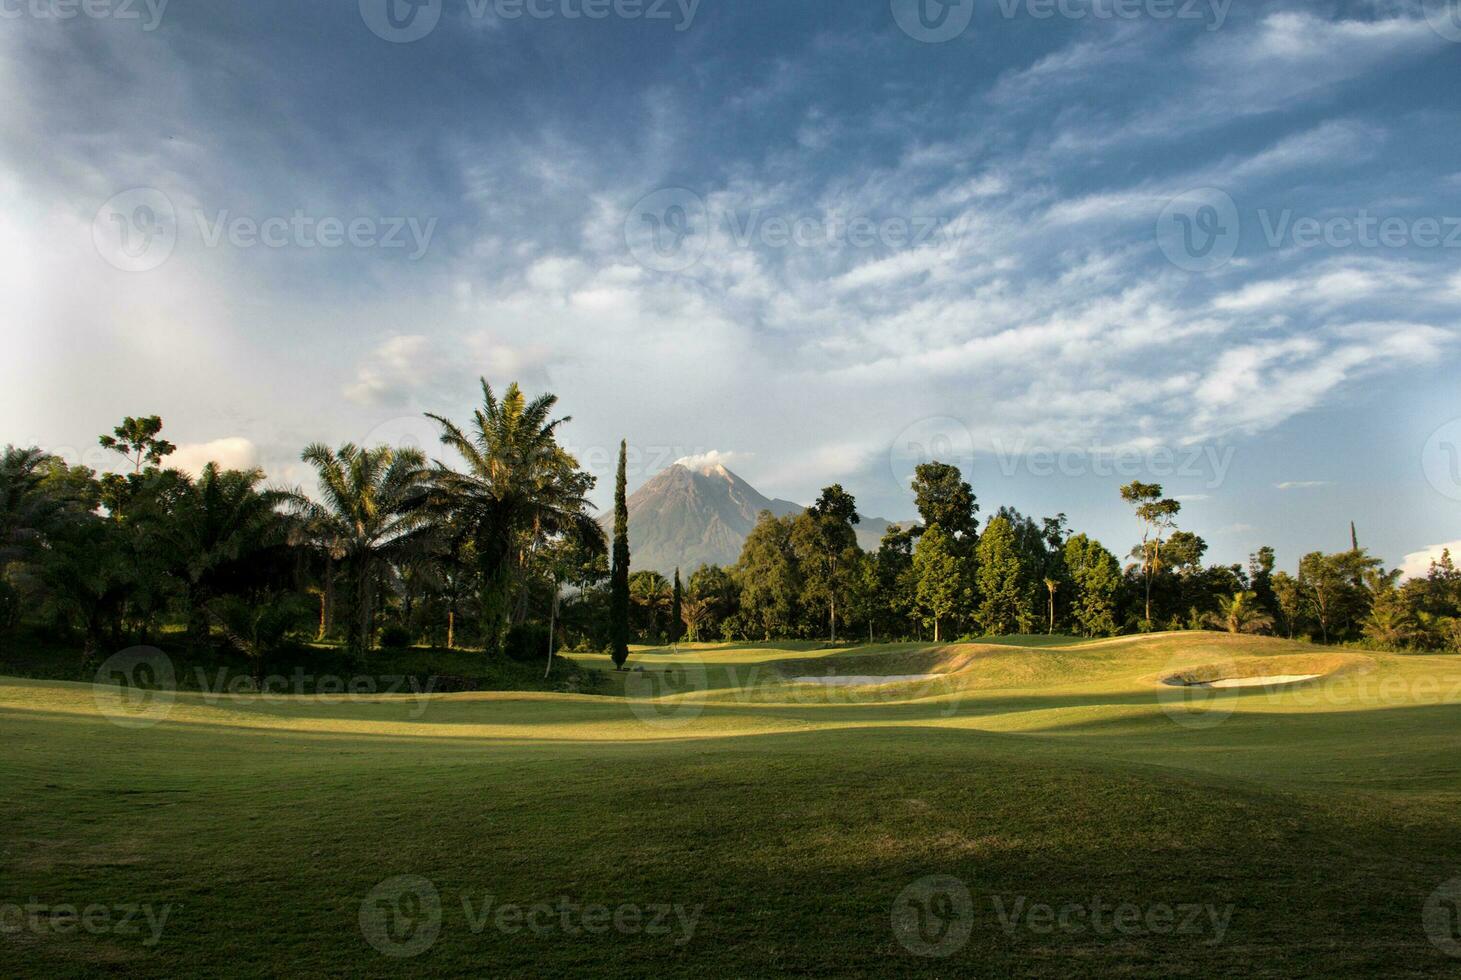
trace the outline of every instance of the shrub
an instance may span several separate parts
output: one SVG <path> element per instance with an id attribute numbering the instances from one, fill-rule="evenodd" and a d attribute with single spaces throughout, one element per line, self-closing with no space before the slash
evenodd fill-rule
<path id="1" fill-rule="evenodd" d="M 546 659 L 549 632 L 546 625 L 537 623 L 521 623 L 513 626 L 509 629 L 505 646 L 505 652 L 510 659 L 521 661 L 533 661 Z"/>
<path id="2" fill-rule="evenodd" d="M 414 635 L 410 629 L 400 623 L 390 623 L 380 629 L 379 640 L 382 647 L 388 649 L 399 649 L 410 647 L 414 641 Z"/>

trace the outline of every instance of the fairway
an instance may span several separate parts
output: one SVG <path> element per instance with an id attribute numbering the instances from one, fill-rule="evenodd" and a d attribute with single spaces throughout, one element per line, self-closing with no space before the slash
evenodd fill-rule
<path id="1" fill-rule="evenodd" d="M 958 646 L 701 645 L 633 653 L 645 673 L 609 673 L 610 694 L 486 693 L 341 697 L 219 696 L 189 690 L 150 715 L 83 684 L 0 678 L 0 772 L 9 826 L 0 856 L 0 973 L 7 975 L 170 975 L 183 960 L 191 973 L 460 974 L 754 975 L 782 971 L 851 975 L 1336 975 L 1365 968 L 1398 976 L 1454 973 L 1456 893 L 1436 890 L 1461 873 L 1461 731 L 1457 724 L 1461 660 L 1338 651 L 1271 639 L 1187 633 L 1080 642 L 1041 639 Z M 1181 673 L 1217 677 L 1323 674 L 1298 685 L 1212 690 L 1161 683 Z M 789 683 L 792 676 L 930 674 L 933 680 L 851 688 Z"/>

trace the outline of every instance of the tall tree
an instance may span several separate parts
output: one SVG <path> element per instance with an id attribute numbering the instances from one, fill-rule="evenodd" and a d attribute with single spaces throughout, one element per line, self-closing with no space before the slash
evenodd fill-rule
<path id="1" fill-rule="evenodd" d="M 1098 542 L 1084 534 L 1075 534 L 1067 540 L 1064 551 L 1073 591 L 1070 614 L 1078 633 L 1088 637 L 1113 635 L 1117 629 L 1117 603 L 1122 583 L 1120 567 L 1116 558 Z"/>
<path id="2" fill-rule="evenodd" d="M 1165 534 L 1175 528 L 1175 519 L 1181 506 L 1177 500 L 1162 497 L 1163 489 L 1160 484 L 1148 484 L 1135 481 L 1121 488 L 1122 499 L 1133 506 L 1142 529 L 1141 544 L 1133 549 L 1132 555 L 1140 559 L 1140 567 L 1145 583 L 1145 628 L 1151 629 L 1151 593 L 1153 578 L 1161 567 L 1161 546 Z"/>
<path id="3" fill-rule="evenodd" d="M 933 626 L 935 643 L 942 642 L 942 624 L 967 600 L 968 592 L 955 541 L 937 524 L 930 524 L 925 529 L 913 551 L 912 566 L 916 581 L 916 606 Z"/>
<path id="4" fill-rule="evenodd" d="M 775 635 L 790 633 L 794 623 L 801 586 L 800 570 L 791 541 L 794 517 L 777 518 L 768 511 L 762 511 L 744 545 L 734 573 L 739 584 L 741 609 L 751 628 L 758 630 L 767 641 Z"/>
<path id="5" fill-rule="evenodd" d="M 545 393 L 529 402 L 516 383 L 509 385 L 500 401 L 486 380 L 481 380 L 483 403 L 465 429 L 438 415 L 428 415 L 442 427 L 441 443 L 455 450 L 467 466 L 463 473 L 438 462 L 432 472 L 431 509 L 439 515 L 452 515 L 471 537 L 478 565 L 482 603 L 483 646 L 490 651 L 503 651 L 512 616 L 524 617 L 531 556 L 548 540 L 569 535 L 603 548 L 603 531 L 592 517 L 588 496 L 595 478 L 579 470 L 577 460 L 557 443 L 557 431 L 570 417 L 552 418 L 557 396 Z"/>
<path id="6" fill-rule="evenodd" d="M 818 499 L 793 525 L 792 541 L 804 578 L 804 598 L 808 605 L 821 605 L 827 609 L 830 640 L 835 643 L 839 599 L 851 588 L 859 551 L 853 526 L 859 522 L 854 498 L 837 483 L 824 489 Z"/>
<path id="7" fill-rule="evenodd" d="M 912 485 L 918 510 L 924 527 L 938 525 L 951 538 L 956 548 L 966 554 L 971 554 L 977 539 L 978 504 L 970 484 L 964 481 L 958 468 L 950 464 L 931 462 L 916 467 Z"/>
<path id="8" fill-rule="evenodd" d="M 1256 633 L 1270 628 L 1273 622 L 1272 617 L 1261 609 L 1256 602 L 1256 594 L 1250 591 L 1238 591 L 1229 596 L 1219 597 L 1219 608 L 1217 612 L 1209 614 L 1209 622 L 1230 633 Z"/>
<path id="9" fill-rule="evenodd" d="M 121 455 L 133 465 L 134 474 L 141 474 L 146 467 L 158 467 L 164 457 L 176 452 L 176 446 L 159 436 L 164 423 L 158 415 L 140 418 L 126 417 L 121 424 L 115 427 L 111 435 L 102 435 L 99 439 L 100 445 Z"/>
<path id="10" fill-rule="evenodd" d="M 672 643 L 678 642 L 683 634 L 684 626 L 684 600 L 683 589 L 679 569 L 677 565 L 674 570 L 668 640 Z"/>
<path id="11" fill-rule="evenodd" d="M 339 556 L 350 593 L 350 615 L 346 631 L 346 647 L 358 656 L 367 654 L 373 645 L 376 594 L 393 561 L 401 556 L 426 526 L 426 512 L 419 508 L 426 477 L 424 455 L 417 450 L 383 446 L 367 449 L 348 443 L 336 450 L 317 442 L 305 448 L 300 458 L 316 469 L 320 498 L 319 502 L 297 495 L 294 501 L 313 543 L 328 556 Z"/>
<path id="12" fill-rule="evenodd" d="M 627 440 L 621 440 L 616 478 L 614 504 L 614 527 L 611 565 L 610 612 L 611 658 L 616 668 L 622 668 L 628 658 L 629 620 L 630 597 L 629 592 L 630 556 L 628 532 L 627 486 L 626 482 L 627 460 Z"/>
<path id="13" fill-rule="evenodd" d="M 1007 517 L 1000 515 L 990 520 L 979 540 L 977 580 L 980 601 L 977 617 L 981 630 L 989 636 L 1029 632 L 1034 585 L 1028 565 L 1023 561 L 1015 528 Z"/>

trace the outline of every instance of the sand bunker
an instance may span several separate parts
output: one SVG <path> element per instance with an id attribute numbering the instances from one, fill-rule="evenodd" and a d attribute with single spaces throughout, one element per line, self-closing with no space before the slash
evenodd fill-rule
<path id="1" fill-rule="evenodd" d="M 1180 677 L 1170 677 L 1164 680 L 1168 685 L 1210 688 L 1238 688 L 1264 686 L 1274 686 L 1292 684 L 1315 679 L 1325 675 L 1319 674 L 1287 674 L 1259 676 L 1225 678 L 1208 681 L 1189 682 Z"/>
<path id="2" fill-rule="evenodd" d="M 892 683 L 930 680 L 944 676 L 943 674 L 905 674 L 884 676 L 866 675 L 836 675 L 816 677 L 807 676 L 792 678 L 794 683 L 822 684 L 828 686 L 854 686 L 887 684 Z"/>

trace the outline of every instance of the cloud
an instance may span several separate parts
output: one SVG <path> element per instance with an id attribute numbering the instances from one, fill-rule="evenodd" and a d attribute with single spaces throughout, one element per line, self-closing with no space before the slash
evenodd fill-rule
<path id="1" fill-rule="evenodd" d="M 1331 485 L 1331 481 L 1285 481 L 1274 485 L 1277 490 L 1284 490 L 1312 489 Z"/>
<path id="2" fill-rule="evenodd" d="M 704 452 L 689 455 L 678 458 L 673 465 L 679 465 L 695 471 L 705 471 L 720 467 L 730 468 L 733 463 L 742 462 L 750 458 L 750 454 L 731 451 L 708 450 Z"/>
<path id="3" fill-rule="evenodd" d="M 1449 551 L 1453 560 L 1461 561 L 1461 540 L 1455 540 L 1440 544 L 1430 545 L 1424 549 L 1406 554 L 1401 562 L 1400 569 L 1404 578 L 1424 578 L 1428 573 L 1432 561 L 1439 561 L 1444 551 Z"/>
<path id="4" fill-rule="evenodd" d="M 249 439 L 242 437 L 226 437 L 206 442 L 180 445 L 175 452 L 165 459 L 166 465 L 195 477 L 211 462 L 217 463 L 220 468 L 226 470 L 250 470 L 260 465 L 260 454 L 256 445 Z"/>

